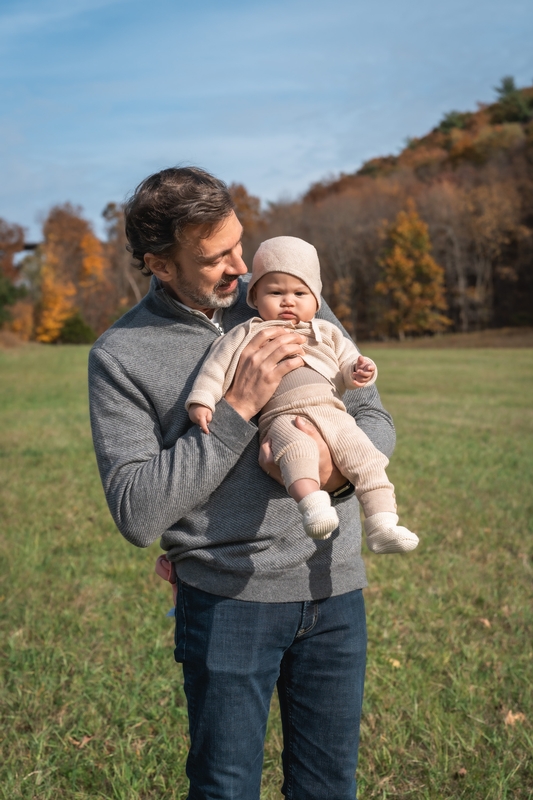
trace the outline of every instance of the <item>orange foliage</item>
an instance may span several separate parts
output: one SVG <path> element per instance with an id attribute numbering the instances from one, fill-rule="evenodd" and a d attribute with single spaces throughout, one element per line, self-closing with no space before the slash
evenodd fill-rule
<path id="1" fill-rule="evenodd" d="M 247 189 L 241 184 L 234 183 L 229 186 L 230 193 L 236 208 L 236 213 L 246 233 L 249 234 L 253 228 L 259 224 L 261 216 L 260 205 L 260 199 L 248 193 Z"/>
<path id="2" fill-rule="evenodd" d="M 109 271 L 109 260 L 101 242 L 92 231 L 89 224 L 81 215 L 80 210 L 68 204 L 52 208 L 44 226 L 44 242 L 42 246 L 43 265 L 41 271 L 41 300 L 38 307 L 36 334 L 38 341 L 55 343 L 60 337 L 62 328 L 67 319 L 77 312 L 85 322 L 98 332 L 102 332 L 110 324 L 116 311 L 115 296 L 110 292 Z"/>

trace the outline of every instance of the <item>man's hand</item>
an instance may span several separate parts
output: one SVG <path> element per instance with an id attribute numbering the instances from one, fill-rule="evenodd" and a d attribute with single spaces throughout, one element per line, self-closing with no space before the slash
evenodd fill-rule
<path id="1" fill-rule="evenodd" d="M 330 450 L 321 435 L 311 422 L 304 417 L 297 417 L 294 423 L 296 427 L 314 439 L 319 449 L 319 471 L 321 488 L 329 492 L 333 492 L 348 481 L 340 472 L 332 460 Z M 260 467 L 271 477 L 283 486 L 280 468 L 275 462 L 272 453 L 270 443 L 267 439 L 260 447 L 259 460 Z"/>
<path id="2" fill-rule="evenodd" d="M 376 370 L 376 366 L 372 359 L 360 355 L 354 365 L 352 376 L 352 379 L 355 386 L 362 387 L 372 380 Z"/>
<path id="3" fill-rule="evenodd" d="M 284 375 L 304 364 L 302 357 L 303 351 L 301 346 L 306 339 L 302 335 L 280 327 L 273 327 L 259 332 L 242 351 L 232 385 L 225 395 L 225 399 L 247 422 L 260 411 L 271 398 Z"/>
<path id="4" fill-rule="evenodd" d="M 204 433 L 209 434 L 209 430 L 208 425 L 211 421 L 213 415 L 210 409 L 197 403 L 193 403 L 189 407 L 188 411 L 190 420 L 199 426 Z"/>

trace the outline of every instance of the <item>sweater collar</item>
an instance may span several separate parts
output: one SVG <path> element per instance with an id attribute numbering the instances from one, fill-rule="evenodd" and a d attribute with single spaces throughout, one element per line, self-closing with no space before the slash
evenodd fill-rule
<path id="1" fill-rule="evenodd" d="M 189 307 L 172 296 L 165 288 L 164 283 L 159 280 L 156 276 L 152 276 L 149 292 L 153 299 L 162 303 L 168 309 L 193 316 L 205 322 L 216 329 L 220 334 L 224 334 L 223 319 L 223 314 L 226 309 L 215 309 L 212 319 L 201 311 Z M 229 308 L 233 307 L 237 301 L 237 298 L 234 303 Z"/>

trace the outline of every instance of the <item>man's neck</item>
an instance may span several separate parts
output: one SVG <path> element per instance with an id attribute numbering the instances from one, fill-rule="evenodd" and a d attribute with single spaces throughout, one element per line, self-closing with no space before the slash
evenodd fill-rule
<path id="1" fill-rule="evenodd" d="M 206 308 L 200 307 L 193 303 L 187 298 L 179 296 L 177 292 L 167 283 L 164 287 L 168 294 L 180 303 L 185 306 L 189 309 L 202 312 L 206 316 L 211 320 L 216 309 L 210 308 Z"/>

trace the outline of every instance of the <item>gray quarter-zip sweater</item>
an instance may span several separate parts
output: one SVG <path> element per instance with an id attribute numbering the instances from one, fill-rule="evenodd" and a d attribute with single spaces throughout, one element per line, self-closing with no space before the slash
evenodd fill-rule
<path id="1" fill-rule="evenodd" d="M 148 295 L 101 336 L 91 350 L 89 362 L 90 411 L 95 451 L 106 498 L 115 523 L 127 540 L 142 548 L 161 538 L 161 544 L 184 582 L 214 594 L 259 602 L 283 602 L 319 599 L 364 587 L 367 583 L 361 553 L 361 529 L 358 503 L 355 496 L 336 504 L 341 524 L 328 541 L 311 540 L 304 532 L 295 501 L 258 466 L 258 431 L 254 420 L 247 422 L 223 399 L 217 404 L 208 436 L 190 421 L 184 405 L 200 366 L 214 340 L 222 334 L 205 316 L 195 314 L 172 301 L 154 277 Z M 347 393 L 346 407 L 379 450 L 390 456 L 396 441 L 391 416 L 383 409 L 375 386 Z M 256 314 L 246 305 L 246 276 L 235 304 L 221 315 L 225 332 Z M 340 325 L 325 302 L 317 316 Z"/>

